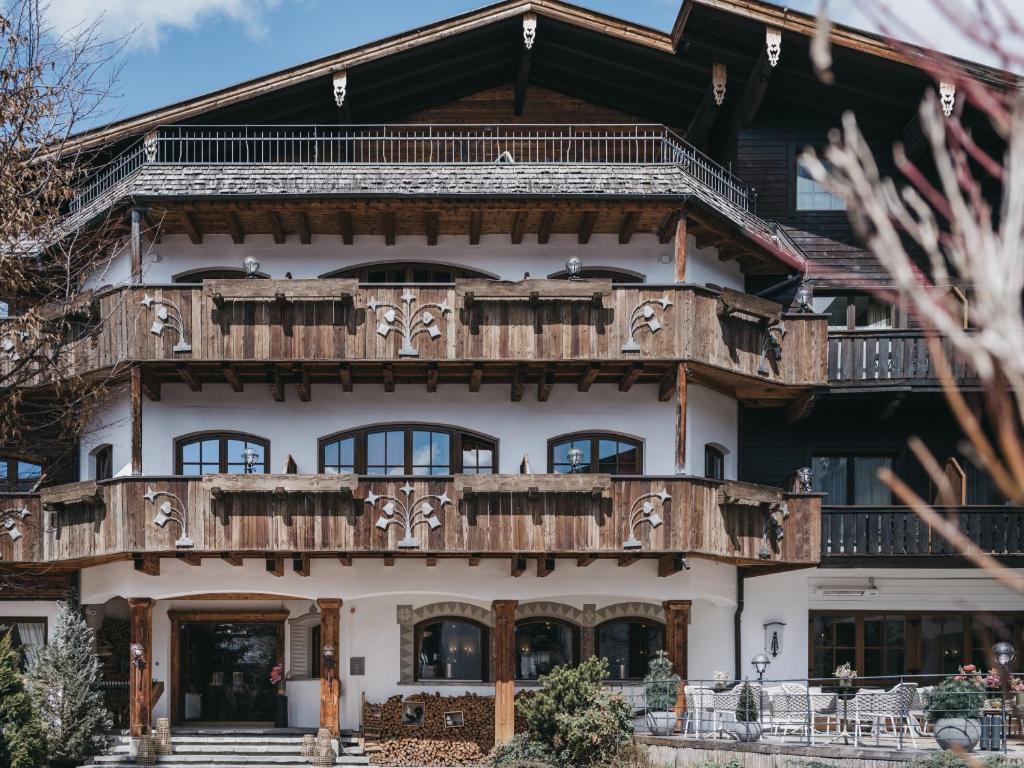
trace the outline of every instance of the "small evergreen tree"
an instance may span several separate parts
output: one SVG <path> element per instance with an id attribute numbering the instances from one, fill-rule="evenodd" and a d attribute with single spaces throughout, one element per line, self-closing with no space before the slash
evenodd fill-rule
<path id="1" fill-rule="evenodd" d="M 112 719 L 105 705 L 100 687 L 100 664 L 93 647 L 93 634 L 77 611 L 65 602 L 61 607 L 49 644 L 39 651 L 27 670 L 27 687 L 44 729 L 50 759 L 80 761 L 89 756 L 106 751 L 109 741 L 107 733 L 112 727 Z"/>
<path id="2" fill-rule="evenodd" d="M 757 722 L 759 715 L 759 708 L 757 696 L 751 687 L 748 682 L 744 682 L 740 691 L 738 702 L 735 712 L 736 721 L 747 723 Z"/>
<path id="3" fill-rule="evenodd" d="M 46 761 L 45 739 L 42 727 L 33 709 L 19 669 L 21 656 L 12 646 L 11 632 L 0 633 L 0 768 L 40 768 Z"/>

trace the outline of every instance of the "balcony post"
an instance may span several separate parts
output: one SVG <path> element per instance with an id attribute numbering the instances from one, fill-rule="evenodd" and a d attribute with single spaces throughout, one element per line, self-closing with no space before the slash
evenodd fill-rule
<path id="1" fill-rule="evenodd" d="M 666 624 L 665 643 L 667 655 L 673 666 L 673 672 L 682 678 L 677 691 L 676 707 L 677 721 L 677 729 L 681 726 L 685 709 L 685 690 L 688 662 L 687 656 L 688 636 L 688 625 L 690 620 L 691 600 L 670 600 L 663 603 Z"/>
<path id="2" fill-rule="evenodd" d="M 131 454 L 131 471 L 133 475 L 142 475 L 142 369 L 139 365 L 131 369 L 130 382 L 131 441 L 130 446 Z"/>
<path id="3" fill-rule="evenodd" d="M 686 258 L 687 222 L 685 207 L 680 212 L 676 226 L 675 247 L 675 282 L 680 284 L 685 282 Z"/>
<path id="4" fill-rule="evenodd" d="M 142 251 L 141 236 L 142 210 L 137 207 L 133 207 L 130 212 L 130 264 L 131 280 L 134 285 L 142 282 Z"/>
<path id="5" fill-rule="evenodd" d="M 152 644 L 152 598 L 128 598 L 130 614 L 129 705 L 129 724 L 131 737 L 138 737 L 148 732 L 151 726 L 152 662 L 154 651 Z M 176 685 L 178 681 L 171 681 L 171 685 Z"/>
<path id="6" fill-rule="evenodd" d="M 515 614 L 518 604 L 517 600 L 496 600 L 492 605 L 495 618 L 494 626 L 495 660 L 495 744 L 505 744 L 514 736 L 515 715 L 514 686 L 515 670 Z"/>
<path id="7" fill-rule="evenodd" d="M 679 363 L 676 378 L 676 389 L 677 417 L 675 463 L 676 473 L 681 474 L 685 472 L 686 454 L 686 439 L 687 371 L 685 365 Z"/>
<path id="8" fill-rule="evenodd" d="M 319 598 L 317 602 L 321 615 L 321 667 L 320 690 L 320 727 L 328 729 L 336 739 L 340 734 L 340 676 L 339 669 L 341 656 L 340 639 L 340 610 L 343 600 L 334 598 Z M 334 651 L 324 652 L 328 647 Z"/>

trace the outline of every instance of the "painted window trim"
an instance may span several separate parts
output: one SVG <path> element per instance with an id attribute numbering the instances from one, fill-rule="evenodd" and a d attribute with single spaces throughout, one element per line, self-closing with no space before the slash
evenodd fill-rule
<path id="1" fill-rule="evenodd" d="M 230 439 L 241 439 L 248 442 L 260 444 L 264 451 L 263 458 L 264 474 L 269 474 L 271 467 L 271 444 L 269 440 L 254 434 L 228 430 L 207 430 L 185 434 L 174 438 L 173 445 L 173 458 L 176 475 L 183 475 L 183 446 L 201 440 L 216 438 L 221 441 L 219 463 L 219 473 L 227 473 L 226 441 Z"/>
<path id="2" fill-rule="evenodd" d="M 354 278 L 365 284 L 369 284 L 367 279 L 369 271 L 376 269 L 394 269 L 403 268 L 409 278 L 413 269 L 422 269 L 452 272 L 453 279 L 474 279 L 497 280 L 499 276 L 492 273 L 463 265 L 444 262 L 420 261 L 404 259 L 367 262 L 339 268 L 319 275 L 319 279 L 344 278 Z M 403 280 L 399 284 L 443 285 L 447 283 L 429 282 L 425 283 L 409 280 Z M 376 285 L 386 285 L 390 283 L 372 283 Z"/>
<path id="3" fill-rule="evenodd" d="M 431 477 L 428 475 L 413 475 L 411 459 L 413 431 L 425 431 L 444 432 L 449 434 L 450 474 L 457 474 L 464 471 L 462 445 L 465 437 L 492 443 L 492 460 L 491 475 L 499 472 L 499 440 L 484 433 L 452 425 L 402 421 L 404 422 L 374 424 L 341 431 L 318 438 L 317 448 L 318 460 L 318 472 L 325 473 L 325 448 L 331 443 L 349 438 L 355 438 L 354 462 L 356 475 L 367 475 L 367 455 L 366 438 L 370 433 L 404 430 L 406 434 L 404 450 L 405 473 L 401 476 Z"/>
<path id="4" fill-rule="evenodd" d="M 209 279 L 246 279 L 247 275 L 242 268 L 230 266 L 207 266 L 184 271 L 172 276 L 171 281 L 175 284 L 198 284 Z M 255 274 L 255 279 L 269 279 L 269 274 L 260 271 Z M 203 277 L 214 273 L 226 273 L 221 276 Z"/>
<path id="5" fill-rule="evenodd" d="M 89 454 L 90 460 L 90 473 L 93 480 L 104 480 L 112 478 L 114 474 L 113 459 L 113 446 L 109 443 L 103 443 L 92 449 Z M 107 453 L 109 456 L 109 474 L 104 477 L 99 477 L 99 460 L 102 453 Z"/>

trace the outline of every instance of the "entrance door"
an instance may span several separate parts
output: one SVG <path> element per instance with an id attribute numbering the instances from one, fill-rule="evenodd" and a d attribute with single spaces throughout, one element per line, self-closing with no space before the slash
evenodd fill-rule
<path id="1" fill-rule="evenodd" d="M 275 687 L 270 680 L 273 667 L 283 660 L 284 622 L 275 620 L 197 620 L 174 622 L 177 647 L 176 723 L 218 722 L 274 723 Z"/>

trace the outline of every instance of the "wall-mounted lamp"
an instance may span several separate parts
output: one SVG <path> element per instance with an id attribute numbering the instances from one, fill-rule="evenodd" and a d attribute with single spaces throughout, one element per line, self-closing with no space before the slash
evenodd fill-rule
<path id="1" fill-rule="evenodd" d="M 254 466 L 259 459 L 259 455 L 257 451 L 249 445 L 242 451 L 242 457 L 244 465 L 244 473 L 249 474 L 253 473 Z"/>
<path id="2" fill-rule="evenodd" d="M 764 624 L 764 646 L 765 652 L 771 656 L 771 658 L 776 658 L 781 654 L 783 646 L 783 638 L 785 623 L 780 621 L 772 621 Z"/>
<path id="3" fill-rule="evenodd" d="M 336 653 L 337 651 L 334 645 L 326 644 L 322 646 L 323 666 L 327 673 L 327 677 L 328 681 L 333 681 L 333 673 L 336 666 Z"/>
<path id="4" fill-rule="evenodd" d="M 583 266 L 581 261 L 578 257 L 574 255 L 566 262 L 565 267 L 568 274 L 568 278 L 571 280 L 577 280 L 581 279 L 580 275 Z"/>
<path id="5" fill-rule="evenodd" d="M 260 262 L 252 256 L 248 256 L 243 259 L 242 265 L 246 278 L 256 278 L 260 267 Z"/>
<path id="6" fill-rule="evenodd" d="M 812 468 L 806 467 L 802 467 L 796 470 L 797 491 L 803 493 L 809 493 L 813 492 L 813 481 L 814 477 Z"/>
<path id="7" fill-rule="evenodd" d="M 567 460 L 569 464 L 571 473 L 579 473 L 583 459 L 583 452 L 580 448 L 572 447 L 567 451 Z"/>
<path id="8" fill-rule="evenodd" d="M 763 677 L 767 669 L 771 662 L 769 658 L 763 653 L 754 657 L 751 662 L 751 663 L 758 675 L 759 684 L 763 681 Z"/>
<path id="9" fill-rule="evenodd" d="M 795 304 L 797 309 L 801 312 L 813 312 L 813 291 L 811 287 L 807 285 L 801 285 L 796 292 L 795 297 Z"/>

